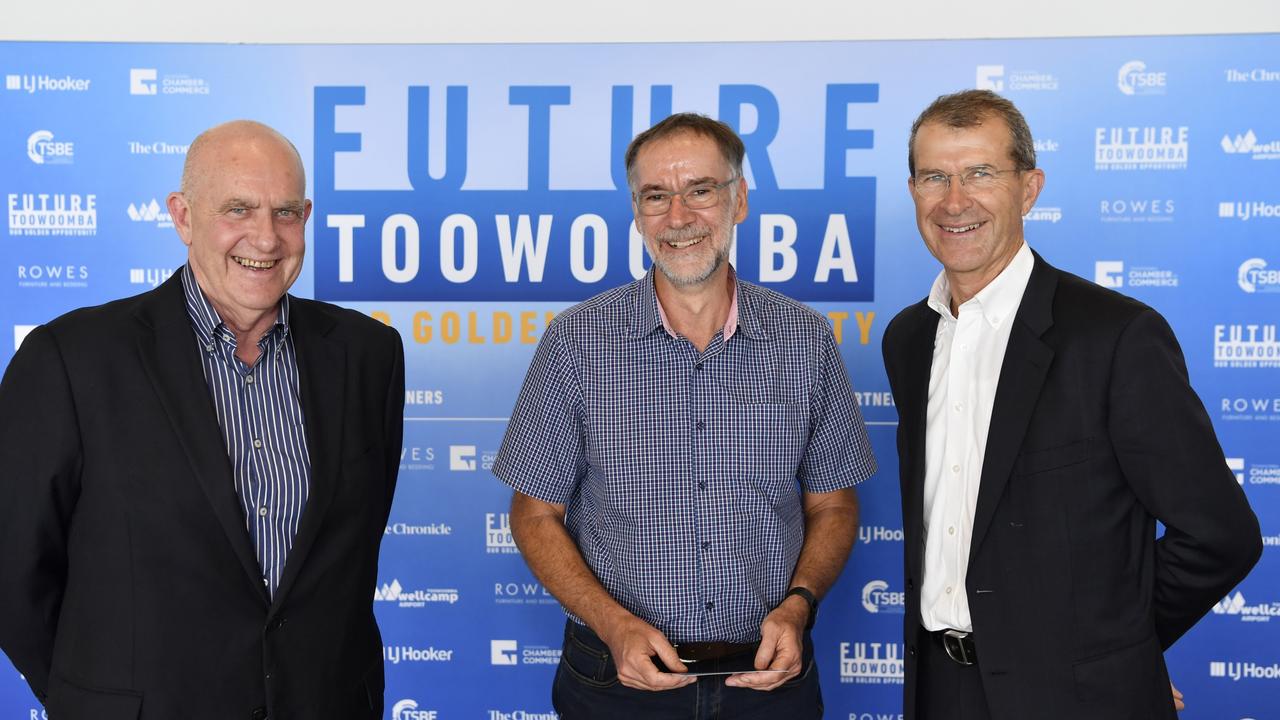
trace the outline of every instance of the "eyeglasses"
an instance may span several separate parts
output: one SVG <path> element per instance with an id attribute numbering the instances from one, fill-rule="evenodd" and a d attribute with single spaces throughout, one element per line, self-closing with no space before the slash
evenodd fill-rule
<path id="1" fill-rule="evenodd" d="M 705 209 L 716 206 L 719 201 L 719 192 L 739 179 L 734 177 L 722 183 L 703 183 L 692 186 L 680 192 L 674 192 L 652 189 L 632 194 L 640 214 L 648 216 L 665 215 L 670 209 L 674 197 L 681 197 L 685 207 L 692 210 Z"/>
<path id="2" fill-rule="evenodd" d="M 912 183 L 918 193 L 927 197 L 935 197 L 943 195 L 949 191 L 952 177 L 959 177 L 962 190 L 970 193 L 987 191 L 999 186 L 1001 174 L 1021 172 L 1015 169 L 1009 170 L 996 170 L 987 166 L 975 166 L 967 169 L 961 173 L 948 174 L 936 171 L 922 172 L 912 177 Z"/>

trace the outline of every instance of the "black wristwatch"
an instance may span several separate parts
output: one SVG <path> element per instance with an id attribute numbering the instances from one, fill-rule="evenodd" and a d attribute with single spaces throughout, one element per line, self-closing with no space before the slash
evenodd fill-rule
<path id="1" fill-rule="evenodd" d="M 783 601 L 792 596 L 798 596 L 804 599 L 809 607 L 809 614 L 805 629 L 809 630 L 813 628 L 816 618 L 818 607 L 818 601 L 813 592 L 802 586 L 794 586 L 788 590 L 784 597 Z"/>

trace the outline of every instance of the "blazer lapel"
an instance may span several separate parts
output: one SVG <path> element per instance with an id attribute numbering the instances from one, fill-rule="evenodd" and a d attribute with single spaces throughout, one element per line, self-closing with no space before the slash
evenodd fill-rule
<path id="1" fill-rule="evenodd" d="M 291 297 L 289 322 L 298 360 L 300 401 L 304 419 L 311 463 L 311 485 L 295 539 L 288 556 L 269 617 L 274 614 L 296 580 L 300 569 L 315 541 L 336 488 L 343 437 L 342 433 L 345 399 L 345 349 L 341 343 L 328 336 L 334 322 L 318 310 L 312 302 Z"/>
<path id="2" fill-rule="evenodd" d="M 1036 253 L 1034 267 L 1014 321 L 1004 358 L 993 405 L 978 494 L 970 552 L 970 561 L 974 557 L 983 539 L 1007 484 L 1054 355 L 1053 349 L 1041 340 L 1041 336 L 1052 324 L 1052 302 L 1057 283 L 1056 271 L 1048 265 Z"/>
<path id="3" fill-rule="evenodd" d="M 154 386 L 161 404 L 190 463 L 192 473 L 202 488 L 225 535 L 247 576 L 266 604 L 268 596 L 235 491 L 232 470 L 203 373 L 185 303 L 180 271 L 140 303 L 136 316 L 142 326 L 136 339 L 141 365 Z"/>

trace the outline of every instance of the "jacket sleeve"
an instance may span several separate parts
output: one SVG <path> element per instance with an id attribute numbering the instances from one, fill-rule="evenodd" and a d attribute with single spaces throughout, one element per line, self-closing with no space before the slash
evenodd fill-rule
<path id="1" fill-rule="evenodd" d="M 67 539 L 79 492 L 82 458 L 75 405 L 63 358 L 53 334 L 43 325 L 30 333 L 9 364 L 0 387 L 0 646 L 26 679 L 37 697 L 43 702 L 47 690 L 55 636 L 67 575 Z"/>
<path id="2" fill-rule="evenodd" d="M 1249 573 L 1262 551 L 1259 523 L 1226 462 L 1207 413 L 1190 384 L 1182 353 L 1168 323 L 1154 310 L 1145 309 L 1123 330 L 1114 354 L 1109 395 L 1109 434 L 1123 474 L 1142 503 L 1166 528 L 1156 544 L 1154 602 L 1157 634 L 1163 648 L 1168 648 Z"/>
<path id="3" fill-rule="evenodd" d="M 395 339 L 391 349 L 392 363 L 385 404 L 385 415 L 384 436 L 386 444 L 387 498 L 393 498 L 397 479 L 403 438 L 405 391 L 405 360 L 403 342 L 398 332 L 392 330 Z"/>

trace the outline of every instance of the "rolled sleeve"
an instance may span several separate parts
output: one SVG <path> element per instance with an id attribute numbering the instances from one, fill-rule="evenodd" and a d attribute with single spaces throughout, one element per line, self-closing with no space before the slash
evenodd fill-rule
<path id="1" fill-rule="evenodd" d="M 797 475 L 804 491 L 810 493 L 826 493 L 853 486 L 875 473 L 876 465 L 864 421 L 854 395 L 848 375 L 829 328 L 824 337 L 817 383 L 811 396 L 811 432 Z"/>

